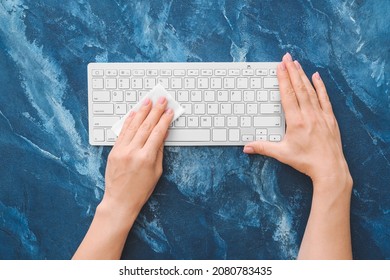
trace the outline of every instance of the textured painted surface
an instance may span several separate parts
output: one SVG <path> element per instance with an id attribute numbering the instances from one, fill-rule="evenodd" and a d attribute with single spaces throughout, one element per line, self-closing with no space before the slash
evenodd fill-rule
<path id="1" fill-rule="evenodd" d="M 2 0 L 0 7 L 0 259 L 69 259 L 85 234 L 104 189 L 104 171 L 109 148 L 90 147 L 88 143 L 86 65 L 93 61 L 278 61 L 287 50 L 310 72 L 319 71 L 325 80 L 342 133 L 344 149 L 355 183 L 352 201 L 352 231 L 354 257 L 360 259 L 390 259 L 390 95 L 389 88 L 390 28 L 389 24 L 390 2 L 386 0 L 370 1 L 231 1 L 225 0 L 160 1 L 24 0 Z M 186 147 L 166 149 L 164 163 L 165 172 L 148 204 L 144 208 L 129 236 L 123 258 L 168 259 L 290 259 L 296 256 L 306 223 L 311 199 L 311 183 L 306 177 L 272 159 L 242 154 L 241 148 Z"/>

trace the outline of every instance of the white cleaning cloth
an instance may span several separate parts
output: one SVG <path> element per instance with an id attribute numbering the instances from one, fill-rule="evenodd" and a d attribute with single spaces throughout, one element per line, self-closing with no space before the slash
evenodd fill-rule
<path id="1" fill-rule="evenodd" d="M 165 89 L 161 84 L 158 84 L 149 92 L 123 117 L 112 126 L 111 130 L 112 130 L 118 137 L 122 129 L 124 123 L 131 111 L 133 111 L 137 112 L 142 105 L 145 98 L 149 98 L 153 104 L 157 103 L 158 99 L 162 96 L 166 97 L 167 101 L 168 101 L 167 108 L 171 108 L 172 109 L 174 113 L 174 118 L 173 116 L 172 122 L 174 121 L 181 115 L 185 112 L 185 109 L 181 107 L 179 103 L 174 100 L 173 98 Z"/>

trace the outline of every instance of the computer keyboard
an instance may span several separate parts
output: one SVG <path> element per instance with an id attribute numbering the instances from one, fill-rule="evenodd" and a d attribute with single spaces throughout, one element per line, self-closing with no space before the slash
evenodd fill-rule
<path id="1" fill-rule="evenodd" d="M 184 114 L 171 124 L 165 145 L 170 146 L 239 146 L 255 140 L 270 141 L 281 141 L 285 132 L 285 119 L 281 104 L 278 83 L 276 76 L 277 62 L 241 62 L 237 63 L 229 62 L 204 63 L 200 62 L 184 63 L 89 63 L 88 68 L 89 140 L 91 145 L 114 145 L 117 136 L 111 131 L 111 126 L 127 113 L 147 93 L 159 82 L 185 110 Z"/>

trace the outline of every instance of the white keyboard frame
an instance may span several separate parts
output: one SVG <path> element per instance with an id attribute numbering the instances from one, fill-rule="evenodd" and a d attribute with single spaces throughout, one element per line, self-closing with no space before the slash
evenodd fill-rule
<path id="1" fill-rule="evenodd" d="M 240 75 L 236 77 L 261 77 L 262 85 L 262 89 L 250 89 L 252 88 L 242 89 L 235 88 L 229 89 L 220 89 L 223 90 L 255 90 L 255 98 L 254 103 L 261 104 L 257 99 L 256 91 L 263 90 L 268 91 L 267 98 L 270 99 L 270 92 L 279 90 L 276 79 L 276 72 L 277 62 L 189 62 L 169 63 L 165 62 L 151 63 L 88 63 L 88 87 L 89 141 L 91 145 L 100 146 L 111 146 L 116 142 L 111 139 L 107 141 L 106 133 L 104 141 L 94 141 L 92 134 L 94 130 L 93 119 L 96 115 L 93 114 L 92 108 L 94 103 L 92 98 L 93 92 L 92 84 L 94 78 L 100 78 L 92 75 L 92 71 L 103 71 L 103 73 L 110 69 L 118 70 L 117 77 L 119 80 L 121 70 L 130 70 L 132 79 L 134 70 L 152 70 L 158 70 L 159 75 L 161 70 L 177 70 L 184 69 L 186 74 L 181 76 L 181 78 L 190 77 L 188 70 L 199 70 L 199 75 L 193 77 L 225 77 L 216 75 L 217 70 L 227 70 L 236 69 L 240 70 Z M 240 133 L 240 141 L 230 142 L 232 141 L 212 141 L 213 133 L 210 131 L 210 141 L 193 141 L 193 139 L 189 134 L 187 141 L 173 142 L 168 140 L 173 137 L 175 132 L 171 128 L 165 146 L 243 146 L 252 140 L 244 141 L 241 136 L 248 134 Z M 280 135 L 280 140 L 283 139 L 285 132 L 285 118 L 282 108 L 280 114 L 253 115 L 256 117 L 275 117 L 280 116 L 280 125 L 274 127 L 262 126 L 254 127 L 254 122 L 252 119 L 252 126 L 248 128 L 238 126 L 240 132 L 245 131 L 254 130 L 254 141 L 257 136 L 256 132 L 263 133 L 266 128 L 267 135 L 266 140 L 271 141 L 280 141 L 271 135 Z M 201 75 L 203 69 L 213 69 L 213 75 Z M 267 75 L 256 75 L 262 72 L 256 70 L 267 70 Z M 269 101 L 264 104 L 281 104 L 280 101 L 272 102 Z M 229 99 L 227 102 L 216 101 L 212 103 L 234 103 Z M 216 129 L 229 129 L 229 126 L 224 126 Z M 249 73 L 253 72 L 253 76 L 250 75 L 246 76 L 242 73 Z M 191 91 L 191 89 L 179 88 L 174 90 L 186 90 Z M 104 126 L 105 131 L 112 126 Z M 213 89 L 209 88 L 203 90 L 213 90 L 218 91 L 218 89 Z M 143 91 L 149 91 L 151 88 L 146 89 L 142 88 Z M 126 91 L 126 89 L 118 89 L 118 84 L 116 90 L 121 90 Z M 264 88 L 265 80 L 268 87 Z M 225 116 L 235 116 L 233 111 L 232 114 Z M 206 112 L 205 116 L 212 116 Z M 181 129 L 195 129 L 187 127 Z M 186 103 L 195 103 L 188 100 Z M 229 135 L 227 131 L 227 140 L 229 139 Z M 123 78 L 129 78 L 129 76 L 123 76 Z M 168 92 L 173 89 L 167 88 Z M 272 75 L 268 75 L 272 71 Z M 126 101 L 121 102 L 126 104 Z M 264 140 L 264 137 L 259 137 Z M 182 78 L 182 85 L 184 83 Z M 134 104 L 138 102 L 138 100 Z"/>

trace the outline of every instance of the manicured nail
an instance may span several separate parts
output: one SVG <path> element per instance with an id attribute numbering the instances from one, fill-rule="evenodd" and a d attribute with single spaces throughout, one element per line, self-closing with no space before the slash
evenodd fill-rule
<path id="1" fill-rule="evenodd" d="M 321 80 L 321 78 L 319 72 L 316 72 L 314 75 L 314 76 L 317 80 Z"/>
<path id="2" fill-rule="evenodd" d="M 160 104 L 164 104 L 164 103 L 166 99 L 164 96 L 160 96 L 162 97 L 159 97 L 158 101 Z"/>
<path id="3" fill-rule="evenodd" d="M 290 53 L 287 52 L 284 57 L 285 60 L 291 62 L 292 61 L 292 57 Z"/>
<path id="4" fill-rule="evenodd" d="M 279 64 L 279 68 L 281 71 L 285 71 L 286 69 L 284 62 L 283 61 Z"/>
<path id="5" fill-rule="evenodd" d="M 150 103 L 150 99 L 148 98 L 147 98 L 143 101 L 143 105 L 146 106 Z"/>
<path id="6" fill-rule="evenodd" d="M 244 153 L 254 153 L 254 151 L 253 147 L 249 146 L 245 146 L 243 150 Z"/>
<path id="7" fill-rule="evenodd" d="M 164 112 L 169 115 L 173 113 L 173 110 L 170 108 L 169 108 Z"/>
<path id="8" fill-rule="evenodd" d="M 296 67 L 298 70 L 302 68 L 301 67 L 300 63 L 296 60 L 295 59 L 294 63 Z"/>

